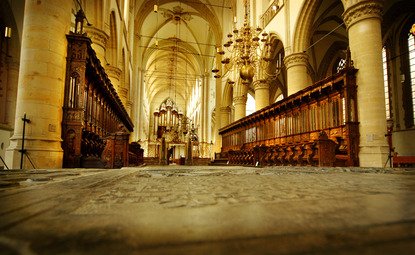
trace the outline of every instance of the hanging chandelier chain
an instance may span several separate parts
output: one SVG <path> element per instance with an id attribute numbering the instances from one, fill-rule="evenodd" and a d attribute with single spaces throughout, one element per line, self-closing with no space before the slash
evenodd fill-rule
<path id="1" fill-rule="evenodd" d="M 245 16 L 244 20 L 246 24 L 249 24 L 250 22 L 250 7 L 249 2 L 248 0 L 244 0 L 245 14 Z"/>
<path id="2" fill-rule="evenodd" d="M 271 56 L 271 44 L 269 36 L 263 29 L 259 27 L 255 28 L 250 25 L 250 5 L 248 0 L 244 0 L 245 13 L 243 26 L 238 30 L 236 27 L 236 19 L 234 25 L 233 34 L 229 33 L 227 36 L 229 40 L 223 45 L 226 50 L 227 55 L 224 50 L 217 48 L 217 53 L 221 55 L 225 55 L 225 58 L 221 61 L 223 65 L 227 66 L 227 70 L 231 70 L 234 67 L 240 70 L 240 75 L 243 80 L 252 80 L 256 70 L 262 72 L 258 75 L 262 76 L 269 75 L 267 71 L 262 70 L 265 65 L 265 67 L 273 60 Z M 215 78 L 220 78 L 219 69 L 219 62 L 218 67 L 212 70 L 215 74 Z M 276 68 L 277 73 L 274 75 L 278 75 L 281 68 L 279 61 Z"/>

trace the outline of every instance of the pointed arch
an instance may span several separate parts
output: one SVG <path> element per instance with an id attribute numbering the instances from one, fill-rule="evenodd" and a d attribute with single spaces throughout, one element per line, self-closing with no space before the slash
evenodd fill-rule
<path id="1" fill-rule="evenodd" d="M 223 94 L 222 106 L 228 106 L 232 105 L 233 99 L 233 86 L 232 82 L 229 81 L 231 80 L 228 80 L 225 85 L 225 86 Z"/>
<path id="2" fill-rule="evenodd" d="M 323 0 L 310 0 L 308 1 L 304 1 L 304 5 L 301 9 L 299 18 L 296 23 L 294 35 L 292 39 L 293 45 L 293 53 L 302 52 L 308 47 L 310 42 L 309 38 L 311 37 L 312 31 L 313 20 L 317 13 L 319 7 L 322 1 Z"/>

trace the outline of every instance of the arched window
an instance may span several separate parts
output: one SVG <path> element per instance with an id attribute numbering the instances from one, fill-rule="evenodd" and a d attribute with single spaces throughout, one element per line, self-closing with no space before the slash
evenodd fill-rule
<path id="1" fill-rule="evenodd" d="M 277 102 L 284 99 L 284 95 L 282 93 L 276 98 L 275 102 Z"/>
<path id="2" fill-rule="evenodd" d="M 255 98 L 251 95 L 248 93 L 247 95 L 246 112 L 246 116 L 247 116 L 255 112 Z"/>
<path id="3" fill-rule="evenodd" d="M 387 119 L 391 119 L 390 102 L 389 85 L 388 70 L 387 55 L 387 51 L 386 46 L 382 48 L 383 65 L 383 69 L 384 83 L 385 101 L 386 111 L 386 115 Z"/>

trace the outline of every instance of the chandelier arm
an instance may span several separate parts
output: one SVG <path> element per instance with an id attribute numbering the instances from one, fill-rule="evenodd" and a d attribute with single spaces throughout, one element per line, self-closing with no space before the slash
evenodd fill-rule
<path id="1" fill-rule="evenodd" d="M 270 49 L 268 33 L 267 33 L 260 28 L 253 28 L 250 24 L 250 7 L 249 0 L 244 0 L 245 13 L 243 26 L 238 30 L 235 26 L 233 30 L 233 34 L 229 33 L 228 36 L 229 40 L 224 45 L 227 50 L 218 51 L 218 54 L 225 55 L 223 60 L 221 61 L 223 65 L 222 70 L 227 65 L 227 72 L 235 67 L 235 72 L 240 69 L 239 76 L 244 80 L 252 80 L 256 72 L 259 77 L 272 76 L 278 76 L 280 73 L 279 67 L 277 67 L 277 73 L 271 74 L 263 67 L 264 65 L 262 61 L 269 61 Z M 219 75 L 215 75 L 216 78 L 222 77 Z M 262 39 L 259 38 L 262 32 Z M 220 70 L 215 69 L 215 73 Z"/>

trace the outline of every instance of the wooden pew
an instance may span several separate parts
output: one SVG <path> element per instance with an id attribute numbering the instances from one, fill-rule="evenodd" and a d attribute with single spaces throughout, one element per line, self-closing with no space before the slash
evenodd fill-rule
<path id="1" fill-rule="evenodd" d="M 415 167 L 415 156 L 394 156 L 393 159 L 393 166 L 396 167 Z"/>

